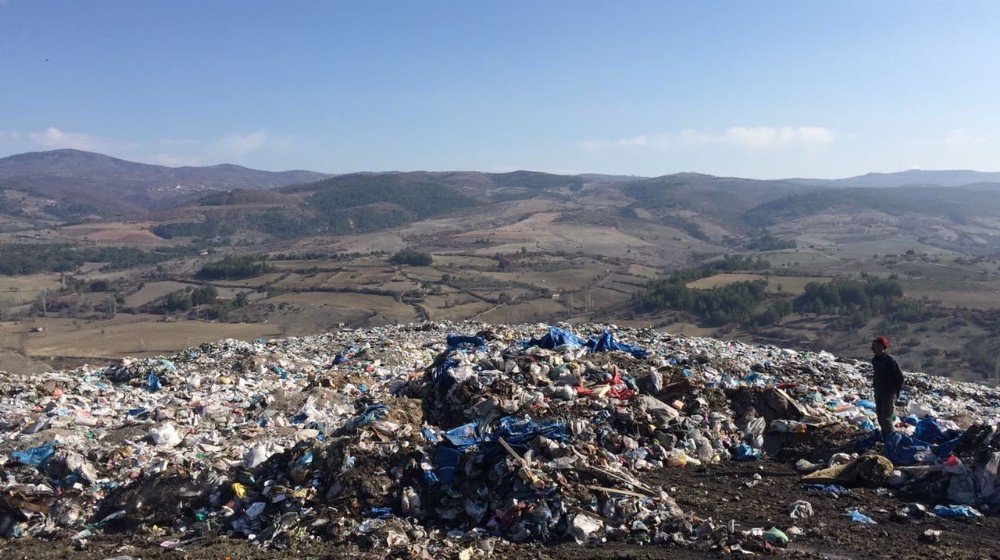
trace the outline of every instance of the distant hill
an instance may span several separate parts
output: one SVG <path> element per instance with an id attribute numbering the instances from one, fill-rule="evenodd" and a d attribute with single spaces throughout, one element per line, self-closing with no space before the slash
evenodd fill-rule
<path id="1" fill-rule="evenodd" d="M 831 180 L 817 179 L 788 179 L 793 182 L 817 186 L 858 187 L 874 187 L 889 188 L 907 186 L 929 186 L 952 187 L 963 186 L 981 183 L 1000 183 L 1000 172 L 987 172 L 968 170 L 908 170 L 899 172 L 885 173 L 872 173 L 848 178 Z"/>
<path id="2" fill-rule="evenodd" d="M 620 214 L 635 228 L 644 223 L 683 230 L 693 237 L 712 243 L 739 238 L 779 223 L 841 211 L 876 210 L 889 215 L 937 216 L 953 222 L 968 223 L 976 217 L 1000 215 L 1000 173 L 959 170 L 876 173 L 836 180 L 810 179 L 759 180 L 692 173 L 680 173 L 651 178 L 591 174 L 565 175 L 521 170 L 505 173 L 466 171 L 432 172 L 364 172 L 332 176 L 308 171 L 269 172 L 228 164 L 205 167 L 169 167 L 132 162 L 73 149 L 21 154 L 0 159 L 0 216 L 11 218 L 10 228 L 23 227 L 24 223 L 49 224 L 112 218 L 145 218 L 171 223 L 169 235 L 246 229 L 285 239 L 321 234 L 342 234 L 381 230 L 432 217 L 494 211 L 497 206 L 539 197 L 580 206 L 564 210 L 575 213 L 575 219 L 615 223 Z"/>
<path id="3" fill-rule="evenodd" d="M 68 149 L 20 154 L 0 159 L 0 189 L 20 191 L 34 196 L 52 199 L 54 204 L 77 209 L 81 217 L 91 214 L 105 216 L 168 206 L 203 195 L 207 192 L 237 189 L 269 189 L 293 184 L 312 182 L 326 178 L 331 175 L 307 171 L 270 172 L 250 169 L 230 164 L 201 167 L 170 167 L 132 162 L 96 153 Z"/>

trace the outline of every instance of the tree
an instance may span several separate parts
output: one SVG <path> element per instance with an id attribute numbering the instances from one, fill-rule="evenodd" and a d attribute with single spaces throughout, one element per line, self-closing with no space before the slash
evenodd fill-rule
<path id="1" fill-rule="evenodd" d="M 399 251 L 389 258 L 389 263 L 396 265 L 429 266 L 433 263 L 433 257 L 429 254 L 420 252 L 413 249 L 408 248 Z"/>

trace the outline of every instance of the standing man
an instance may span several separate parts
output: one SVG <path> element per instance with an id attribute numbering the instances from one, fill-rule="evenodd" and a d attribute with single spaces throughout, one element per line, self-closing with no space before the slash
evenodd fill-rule
<path id="1" fill-rule="evenodd" d="M 904 382 L 903 374 L 895 358 L 886 352 L 890 344 L 885 336 L 880 336 L 872 340 L 871 349 L 874 354 L 872 359 L 873 371 L 873 384 L 876 407 L 876 414 L 884 441 L 894 430 L 892 419 L 894 412 L 894 406 Z"/>

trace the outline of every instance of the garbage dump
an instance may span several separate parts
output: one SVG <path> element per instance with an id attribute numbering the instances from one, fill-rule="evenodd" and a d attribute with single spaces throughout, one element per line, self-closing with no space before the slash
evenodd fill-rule
<path id="1" fill-rule="evenodd" d="M 805 474 L 802 496 L 850 494 L 849 485 L 894 486 L 907 501 L 934 504 L 933 515 L 966 516 L 1000 513 L 1000 437 L 995 437 L 1000 394 L 995 388 L 909 373 L 904 398 L 911 415 L 899 420 L 899 431 L 883 443 L 875 430 L 868 364 L 831 355 L 602 325 L 551 326 L 429 323 L 249 342 L 223 340 L 161 358 L 123 359 L 109 365 L 36 375 L 0 373 L 0 536 L 83 540 L 98 532 L 125 532 L 154 527 L 169 533 L 165 549 L 205 534 L 227 534 L 265 546 L 284 547 L 304 537 L 353 543 L 362 548 L 429 558 L 476 542 L 476 554 L 489 554 L 501 542 L 630 542 L 692 546 L 706 543 L 732 551 L 785 546 L 796 533 L 775 528 L 744 531 L 698 519 L 677 504 L 677 490 L 651 485 L 645 475 L 661 469 L 698 469 L 729 461 L 757 461 L 769 456 L 793 462 Z M 868 453 L 832 455 L 831 434 L 847 437 L 857 451 L 883 444 L 888 459 Z M 791 505 L 791 518 L 812 517 L 813 507 L 805 499 Z M 811 449 L 812 459 L 790 455 L 796 448 Z M 854 509 L 848 515 L 862 524 L 872 520 Z"/>

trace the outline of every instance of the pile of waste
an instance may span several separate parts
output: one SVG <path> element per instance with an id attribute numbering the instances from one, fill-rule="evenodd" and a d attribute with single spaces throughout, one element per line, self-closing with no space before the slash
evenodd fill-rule
<path id="1" fill-rule="evenodd" d="M 830 450 L 830 433 L 839 433 L 862 454 L 844 455 L 822 465 L 800 459 L 807 485 L 825 489 L 854 480 L 893 487 L 913 500 L 1000 514 L 1000 437 L 995 437 L 1000 390 L 918 374 L 908 374 L 899 431 L 883 443 L 875 430 L 869 364 L 830 355 L 601 325 L 547 326 L 429 323 L 249 342 L 227 340 L 156 359 L 124 359 L 108 366 L 36 375 L 0 372 L 0 537 L 68 538 L 81 543 L 98 532 L 162 533 L 166 549 L 207 534 L 229 534 L 279 548 L 310 537 L 428 558 L 454 548 L 489 554 L 498 542 L 626 541 L 743 550 L 773 546 L 775 535 L 743 533 L 702 521 L 679 507 L 672 492 L 645 482 L 648 472 L 668 468 L 701 468 L 728 460 L 753 461 L 803 445 Z M 862 453 L 881 444 L 890 461 Z M 807 502 L 794 511 L 805 516 Z"/>

